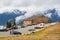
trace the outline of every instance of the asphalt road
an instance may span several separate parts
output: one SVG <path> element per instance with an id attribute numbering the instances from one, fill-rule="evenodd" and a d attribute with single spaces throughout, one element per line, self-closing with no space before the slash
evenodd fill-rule
<path id="1" fill-rule="evenodd" d="M 28 26 L 24 28 L 20 28 L 13 31 L 18 31 L 18 32 L 21 32 L 22 34 L 29 34 L 32 33 L 32 31 L 27 31 L 31 29 L 34 29 L 34 27 L 36 27 L 36 25 L 33 25 L 33 26 Z M 10 31 L 7 31 L 7 32 L 0 32 L 0 36 L 12 36 L 10 35 Z M 52 25 L 52 24 L 46 24 L 46 26 L 49 26 Z M 35 29 L 35 31 L 43 30 L 42 29 L 37 30 Z M 53 24 L 54 25 L 54 24 Z"/>
<path id="2" fill-rule="evenodd" d="M 32 32 L 27 30 L 32 29 L 34 29 L 34 27 L 30 26 L 28 27 L 22 28 L 14 30 L 15 31 L 21 32 L 23 34 L 30 34 Z M 8 32 L 0 32 L 0 36 L 11 36 L 10 33 L 10 31 L 6 31 Z"/>

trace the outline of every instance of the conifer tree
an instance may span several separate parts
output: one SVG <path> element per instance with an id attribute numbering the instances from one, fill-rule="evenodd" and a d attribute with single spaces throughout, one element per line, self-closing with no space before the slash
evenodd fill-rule
<path id="1" fill-rule="evenodd" d="M 11 28 L 11 22 L 8 22 L 7 20 L 7 28 Z"/>

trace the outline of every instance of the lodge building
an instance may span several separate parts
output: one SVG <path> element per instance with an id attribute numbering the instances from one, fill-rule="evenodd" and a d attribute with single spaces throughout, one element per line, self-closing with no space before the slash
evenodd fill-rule
<path id="1" fill-rule="evenodd" d="M 25 26 L 34 24 L 43 23 L 50 23 L 50 19 L 48 17 L 42 16 L 33 16 L 29 18 L 25 20 L 24 19 L 23 25 Z"/>

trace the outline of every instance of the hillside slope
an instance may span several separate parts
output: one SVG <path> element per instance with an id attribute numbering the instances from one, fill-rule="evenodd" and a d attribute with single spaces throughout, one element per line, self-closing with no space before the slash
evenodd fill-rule
<path id="1" fill-rule="evenodd" d="M 55 25 L 49 26 L 50 27 L 43 29 L 45 30 L 38 31 L 38 32 L 27 35 L 20 35 L 8 37 L 0 37 L 0 40 L 60 40 L 60 23 L 56 23 Z"/>

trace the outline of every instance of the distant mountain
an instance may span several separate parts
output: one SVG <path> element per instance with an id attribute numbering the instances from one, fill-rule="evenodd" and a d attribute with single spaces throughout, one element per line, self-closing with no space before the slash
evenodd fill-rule
<path id="1" fill-rule="evenodd" d="M 21 25 L 21 21 L 24 22 L 22 21 L 28 18 L 29 19 L 31 17 L 27 17 L 30 15 L 37 16 L 35 17 L 43 15 L 46 17 L 50 18 L 51 20 L 51 22 L 60 22 L 60 10 L 56 10 L 55 8 L 51 9 L 48 9 L 43 11 L 39 11 L 32 13 L 31 11 L 31 14 L 25 16 L 24 14 L 21 18 L 21 16 L 18 17 L 18 19 L 17 17 L 18 21 L 17 23 L 19 24 L 20 23 Z M 24 19 L 23 20 L 23 18 L 24 18 Z M 19 18 L 18 20 L 19 17 L 20 19 Z"/>
<path id="2" fill-rule="evenodd" d="M 23 11 L 21 11 L 16 9 L 12 11 L 7 11 L 0 14 L 0 25 L 5 25 L 7 21 L 11 19 L 15 19 L 17 17 L 25 14 L 27 12 Z"/>
<path id="3" fill-rule="evenodd" d="M 50 18 L 51 20 L 51 22 L 60 22 L 60 15 L 59 15 L 57 10 L 55 9 L 50 9 L 46 11 L 45 10 L 44 15 Z"/>

